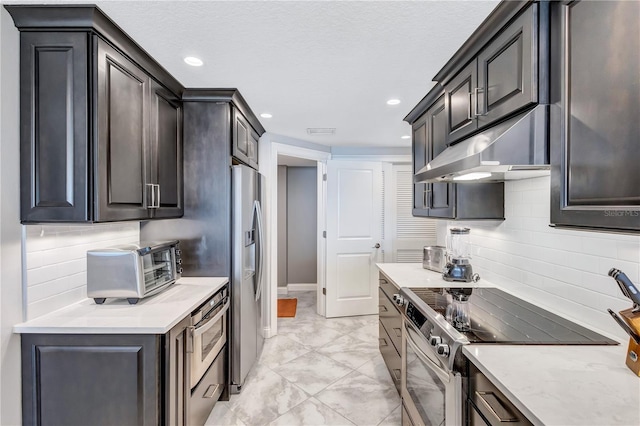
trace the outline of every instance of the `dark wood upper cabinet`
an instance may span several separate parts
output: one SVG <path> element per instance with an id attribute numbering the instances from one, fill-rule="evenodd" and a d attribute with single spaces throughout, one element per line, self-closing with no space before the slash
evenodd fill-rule
<path id="1" fill-rule="evenodd" d="M 476 61 L 473 61 L 445 85 L 445 91 L 447 122 L 447 142 L 451 142 L 461 138 L 474 132 L 478 127 L 478 121 L 475 119 L 472 98 L 474 91 L 477 87 L 477 66 Z"/>
<path id="2" fill-rule="evenodd" d="M 21 94 L 20 109 L 20 129 L 21 151 L 20 159 L 21 199 L 21 216 L 24 221 L 85 221 L 91 219 L 91 189 L 87 174 L 89 158 L 89 89 L 90 85 L 88 72 L 89 36 L 83 32 L 27 32 L 21 34 L 20 55 L 21 66 L 20 87 Z"/>
<path id="3" fill-rule="evenodd" d="M 152 80 L 151 93 L 151 137 L 153 150 L 152 173 L 152 181 L 157 182 L 159 197 L 158 203 L 159 207 L 152 211 L 153 217 L 158 218 L 178 217 L 182 215 L 184 209 L 183 200 L 183 107 L 178 98 L 165 88 Z"/>
<path id="4" fill-rule="evenodd" d="M 414 183 L 414 203 L 412 212 L 414 216 L 427 217 L 438 219 L 504 219 L 504 185 L 500 183 L 461 184 L 442 182 L 435 183 Z M 448 129 L 448 121 L 445 95 L 441 87 L 437 87 L 425 97 L 425 102 L 432 102 L 425 112 L 412 123 L 413 147 L 413 162 L 414 174 L 447 148 L 446 140 Z"/>
<path id="5" fill-rule="evenodd" d="M 477 59 L 478 73 L 478 80 L 473 97 L 474 103 L 473 107 L 474 116 L 478 118 L 478 126 L 482 127 L 536 102 L 538 98 L 537 78 L 538 74 L 536 57 L 537 47 L 537 6 L 534 5 L 528 8 L 491 42 L 481 51 Z"/>
<path id="6" fill-rule="evenodd" d="M 179 98 L 184 88 L 98 9 L 91 6 L 6 6 L 20 31 L 21 119 L 21 219 L 22 223 L 142 220 L 158 217 L 178 217 L 182 215 L 182 114 Z"/>
<path id="7" fill-rule="evenodd" d="M 638 116 L 640 104 L 640 2 L 599 2 L 577 1 L 570 3 L 553 3 L 551 11 L 551 28 L 553 41 L 551 59 L 552 104 L 551 109 L 551 223 L 556 225 L 627 231 L 640 231 L 640 123 Z"/>
<path id="8" fill-rule="evenodd" d="M 465 65 L 454 68 L 448 65 L 435 78 L 445 86 L 445 93 L 447 121 L 447 143 L 451 144 L 529 106 L 536 104 L 539 98 L 538 78 L 540 73 L 539 68 L 546 66 L 546 59 L 540 60 L 538 45 L 539 41 L 539 26 L 545 22 L 539 18 L 541 5 L 533 3 L 521 10 L 522 4 L 515 2 L 511 5 L 505 5 L 503 13 L 509 20 L 502 22 L 498 32 L 485 30 L 486 34 L 474 34 L 480 47 L 479 52 L 464 58 L 453 58 L 451 62 L 457 62 Z M 501 13 L 497 13 L 496 21 Z"/>
<path id="9" fill-rule="evenodd" d="M 97 97 L 96 101 L 97 121 L 97 155 L 94 170 L 97 174 L 95 182 L 95 218 L 100 221 L 118 221 L 144 218 L 148 216 L 147 208 L 154 188 L 147 189 L 147 185 L 151 185 L 150 136 L 148 121 L 150 103 L 149 93 L 151 79 L 147 74 L 124 56 L 97 36 L 93 36 L 97 49 Z"/>

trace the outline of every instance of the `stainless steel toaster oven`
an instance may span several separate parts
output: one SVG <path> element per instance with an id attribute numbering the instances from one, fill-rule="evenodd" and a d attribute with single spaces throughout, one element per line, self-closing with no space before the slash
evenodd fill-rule
<path id="1" fill-rule="evenodd" d="M 124 245 L 87 251 L 87 296 L 94 299 L 97 304 L 103 304 L 106 298 L 126 298 L 130 304 L 135 304 L 141 298 L 155 294 L 163 290 L 172 284 L 179 278 L 182 271 L 179 246 L 179 242 L 175 240 L 161 242 L 143 243 L 139 245 Z"/>

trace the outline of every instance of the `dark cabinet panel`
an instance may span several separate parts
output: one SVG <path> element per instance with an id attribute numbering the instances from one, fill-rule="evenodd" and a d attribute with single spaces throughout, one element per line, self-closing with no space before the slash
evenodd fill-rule
<path id="1" fill-rule="evenodd" d="M 447 120 L 444 95 L 436 101 L 427 111 L 428 127 L 428 161 L 432 160 L 447 148 L 446 140 L 447 132 Z M 428 204 L 430 217 L 436 217 L 451 218 L 455 216 L 454 205 L 455 207 L 455 186 L 451 183 L 429 183 L 430 200 Z"/>
<path id="2" fill-rule="evenodd" d="M 182 216 L 182 112 L 179 97 L 165 87 L 175 87 L 176 82 L 95 7 L 38 7 L 10 6 L 9 10 L 21 32 L 20 64 L 21 82 L 21 217 L 22 223 L 45 222 L 99 222 L 174 217 Z M 151 75 L 139 63 L 149 65 L 155 74 Z"/>
<path id="3" fill-rule="evenodd" d="M 20 50 L 21 64 L 20 76 L 21 96 L 20 104 L 21 124 L 20 132 L 21 146 L 21 218 L 26 221 L 37 221 L 49 219 L 60 221 L 86 221 L 90 214 L 87 203 L 89 194 L 87 173 L 89 127 L 87 121 L 89 115 L 88 96 L 88 37 L 86 33 L 22 33 Z"/>
<path id="4" fill-rule="evenodd" d="M 152 82 L 151 101 L 151 136 L 153 151 L 152 162 L 152 181 L 157 183 L 158 203 L 159 207 L 152 210 L 153 217 L 159 218 L 170 217 L 180 217 L 183 213 L 183 195 L 182 112 L 182 105 L 174 95 L 157 83 Z"/>
<path id="5" fill-rule="evenodd" d="M 101 39 L 95 37 L 98 56 L 97 101 L 98 120 L 97 125 L 98 148 L 97 152 L 96 209 L 96 219 L 100 221 L 110 221 L 147 218 L 147 199 L 152 196 L 146 185 L 151 183 L 149 156 L 149 145 L 148 118 L 150 79 L 141 69 Z"/>
<path id="6" fill-rule="evenodd" d="M 34 335 L 26 334 L 22 336 L 23 396 L 23 424 L 96 425 L 158 425 L 161 421 L 161 367 L 159 353 L 161 336 L 149 335 Z"/>
<path id="7" fill-rule="evenodd" d="M 552 96 L 551 135 L 552 175 L 551 218 L 552 224 L 640 231 L 640 121 L 637 116 L 640 109 L 640 30 L 638 23 L 640 16 L 640 2 L 592 2 L 582 1 L 568 4 L 552 4 L 552 38 L 563 41 L 553 45 L 552 56 Z"/>
<path id="8" fill-rule="evenodd" d="M 413 124 L 412 129 L 413 168 L 414 175 L 427 164 L 427 114 L 421 117 Z M 428 184 L 422 183 L 414 184 L 414 195 L 413 216 L 428 216 L 428 202 L 427 198 L 428 194 Z"/>
<path id="9" fill-rule="evenodd" d="M 474 93 L 474 115 L 478 117 L 480 127 L 486 125 L 537 101 L 537 63 L 534 59 L 537 48 L 537 38 L 534 32 L 537 28 L 536 21 L 537 5 L 533 5 L 527 9 L 495 39 L 481 51 L 478 57 L 478 87 Z"/>
<path id="10" fill-rule="evenodd" d="M 475 59 L 458 73 L 445 87 L 445 106 L 447 113 L 447 143 L 451 143 L 458 139 L 475 131 L 478 126 L 477 120 L 473 117 L 474 112 L 472 108 L 472 96 L 477 85 L 477 65 Z"/>

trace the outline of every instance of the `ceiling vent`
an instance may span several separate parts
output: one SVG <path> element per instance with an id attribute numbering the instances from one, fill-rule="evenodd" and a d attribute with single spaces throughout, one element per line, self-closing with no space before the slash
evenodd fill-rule
<path id="1" fill-rule="evenodd" d="M 337 132 L 335 128 L 307 128 L 307 133 L 310 135 L 333 135 Z"/>

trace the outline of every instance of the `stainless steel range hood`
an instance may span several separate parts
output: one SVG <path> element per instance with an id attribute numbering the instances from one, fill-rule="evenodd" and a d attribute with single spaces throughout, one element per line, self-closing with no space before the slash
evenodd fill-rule
<path id="1" fill-rule="evenodd" d="M 479 182 L 512 180 L 549 175 L 548 121 L 549 113 L 547 105 L 537 105 L 536 107 L 489 128 L 482 132 L 451 145 L 414 175 L 414 182 L 462 181 L 466 180 Z"/>

